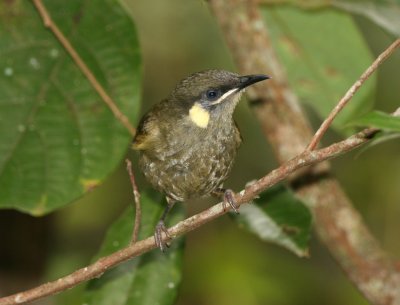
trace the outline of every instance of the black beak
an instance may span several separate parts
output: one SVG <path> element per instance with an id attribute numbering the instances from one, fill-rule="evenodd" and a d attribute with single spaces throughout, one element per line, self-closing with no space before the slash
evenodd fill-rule
<path id="1" fill-rule="evenodd" d="M 259 74 L 261 75 L 251 75 L 243 76 L 239 77 L 240 81 L 239 90 L 243 89 L 255 83 L 271 78 L 270 76 Z"/>

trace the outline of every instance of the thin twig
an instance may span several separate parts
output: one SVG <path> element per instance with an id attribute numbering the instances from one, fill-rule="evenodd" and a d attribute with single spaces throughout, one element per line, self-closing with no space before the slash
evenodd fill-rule
<path id="1" fill-rule="evenodd" d="M 400 45 L 400 39 L 398 39 L 390 45 L 385 51 L 380 54 L 377 58 L 351 87 L 346 93 L 324 121 L 319 128 L 313 137 L 310 143 L 305 150 L 314 150 L 332 123 L 335 118 L 339 113 L 347 104 L 362 85 L 375 71 L 379 67 Z"/>
<path id="2" fill-rule="evenodd" d="M 126 167 L 130 178 L 135 204 L 135 215 L 134 226 L 132 234 L 131 244 L 134 244 L 138 240 L 138 236 L 141 222 L 141 208 L 140 193 L 137 186 L 134 175 L 131 161 L 128 159 L 125 160 L 126 164 Z"/>
<path id="3" fill-rule="evenodd" d="M 119 109 L 111 97 L 110 97 L 91 71 L 76 51 L 69 41 L 54 22 L 52 20 L 47 10 L 43 4 L 41 0 L 32 0 L 34 5 L 38 11 L 42 19 L 45 26 L 49 28 L 65 49 L 74 61 L 78 67 L 85 76 L 102 99 L 113 113 L 116 118 L 122 123 L 132 136 L 135 134 L 135 128 L 131 124 L 128 119 Z"/>
<path id="4" fill-rule="evenodd" d="M 151 236 L 114 253 L 108 256 L 101 258 L 96 262 L 59 279 L 19 293 L 0 298 L 0 305 L 13 305 L 26 303 L 58 293 L 75 286 L 83 282 L 99 276 L 109 269 L 119 264 L 156 248 L 154 237 Z M 253 183 L 240 192 L 235 195 L 234 200 L 239 205 L 249 202 L 266 189 L 285 179 L 294 172 L 304 167 L 312 165 L 343 154 L 369 141 L 378 130 L 376 129 L 366 129 L 342 141 L 325 148 L 313 151 L 307 151 L 288 161 L 262 178 Z M 184 220 L 167 230 L 171 238 L 175 238 L 193 230 L 227 213 L 230 208 L 225 208 L 223 201 L 208 209 Z"/>

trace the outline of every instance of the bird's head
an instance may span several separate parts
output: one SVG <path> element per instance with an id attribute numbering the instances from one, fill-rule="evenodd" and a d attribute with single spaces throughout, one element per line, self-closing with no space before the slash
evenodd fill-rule
<path id="1" fill-rule="evenodd" d="M 233 112 L 245 88 L 253 84 L 271 77 L 264 75 L 251 75 L 241 76 L 235 73 L 222 70 L 207 70 L 195 73 L 182 80 L 175 88 L 169 98 L 175 101 L 175 105 L 186 112 L 193 123 L 202 128 L 206 128 L 211 120 L 222 118 L 231 118 Z"/>

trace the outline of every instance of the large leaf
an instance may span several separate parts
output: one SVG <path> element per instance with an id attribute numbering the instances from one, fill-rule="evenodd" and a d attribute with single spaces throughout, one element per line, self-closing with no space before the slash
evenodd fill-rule
<path id="1" fill-rule="evenodd" d="M 282 0 L 279 4 L 290 3 L 306 9 L 318 9 L 331 6 L 342 10 L 348 12 L 362 16 L 369 19 L 385 30 L 389 33 L 396 37 L 400 37 L 400 0 L 314 0 L 309 2 L 302 0 Z M 263 3 L 276 5 L 276 0 L 264 0 Z"/>
<path id="2" fill-rule="evenodd" d="M 302 202 L 297 199 L 291 191 L 284 187 L 279 186 L 270 189 L 262 194 L 255 202 L 241 206 L 239 215 L 235 216 L 240 225 L 244 226 L 249 231 L 254 233 L 263 240 L 274 243 L 284 247 L 300 256 L 308 256 L 308 243 L 311 232 L 312 218 L 310 211 Z"/>
<path id="3" fill-rule="evenodd" d="M 322 117 L 326 116 L 350 87 L 370 64 L 373 59 L 367 47 L 350 16 L 333 10 L 306 11 L 290 7 L 282 7 L 278 6 L 264 9 L 265 18 L 271 33 L 271 38 L 279 56 L 285 66 L 290 85 L 303 102 L 310 104 Z M 375 86 L 375 78 L 373 75 L 363 86 L 344 110 L 333 123 L 334 127 L 342 127 L 344 123 L 352 118 L 368 111 L 372 105 L 372 96 Z"/>
<path id="4" fill-rule="evenodd" d="M 334 0 L 331 4 L 335 7 L 351 13 L 358 14 L 367 18 L 378 25 L 384 29 L 389 33 L 396 37 L 400 37 L 400 0 L 366 0 L 362 1 L 358 0 Z"/>
<path id="5" fill-rule="evenodd" d="M 172 305 L 177 295 L 177 290 L 181 280 L 183 245 L 183 238 L 173 241 L 172 245 L 165 254 L 157 249 L 118 266 L 107 272 L 101 278 L 90 281 L 85 290 L 85 304 L 108 305 L 151 305 L 155 304 L 164 305 Z M 107 255 L 128 245 L 131 237 L 134 215 L 130 207 L 111 227 L 108 232 L 102 247 L 97 257 Z M 153 234 L 156 225 L 166 204 L 159 195 L 142 193 L 142 224 L 139 239 L 147 237 Z M 183 219 L 184 214 L 181 206 L 175 206 L 168 219 L 171 224 Z"/>
<path id="6" fill-rule="evenodd" d="M 36 215 L 44 214 L 70 202 L 101 182 L 116 166 L 124 155 L 131 138 L 129 134 L 113 115 L 51 32 L 45 28 L 31 1 L 0 1 L 0 190 L 0 207 L 15 208 Z M 79 0 L 59 1 L 49 0 L 44 2 L 55 22 L 65 34 L 105 89 L 124 113 L 134 122 L 138 114 L 139 102 L 140 60 L 137 37 L 133 23 L 116 0 Z"/>

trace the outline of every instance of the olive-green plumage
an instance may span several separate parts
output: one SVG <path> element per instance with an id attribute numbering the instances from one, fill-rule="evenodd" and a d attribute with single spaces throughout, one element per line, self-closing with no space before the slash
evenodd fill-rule
<path id="1" fill-rule="evenodd" d="M 222 186 L 232 167 L 241 139 L 239 131 L 232 117 L 235 108 L 239 100 L 244 88 L 254 83 L 269 78 L 263 75 L 240 76 L 234 73 L 221 70 L 208 70 L 190 75 L 179 83 L 168 98 L 155 105 L 141 120 L 132 147 L 140 151 L 139 164 L 145 176 L 155 189 L 166 194 L 170 201 L 185 201 L 191 198 L 199 197 L 210 194 Z"/>

